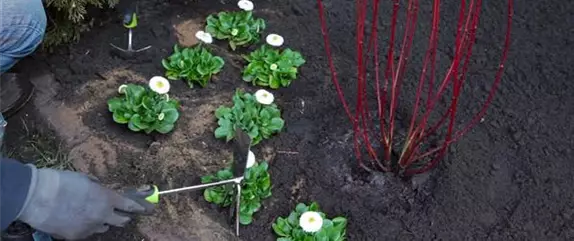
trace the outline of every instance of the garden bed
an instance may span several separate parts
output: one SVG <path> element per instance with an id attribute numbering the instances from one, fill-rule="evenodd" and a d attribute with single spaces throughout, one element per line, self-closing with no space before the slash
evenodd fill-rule
<path id="1" fill-rule="evenodd" d="M 265 19 L 268 26 L 265 33 L 279 33 L 285 37 L 285 45 L 302 53 L 307 62 L 300 68 L 300 75 L 290 86 L 272 91 L 286 124 L 286 130 L 252 148 L 259 158 L 269 161 L 273 195 L 264 201 L 252 224 L 241 228 L 241 239 L 262 241 L 275 239 L 271 225 L 278 216 L 287 216 L 297 203 L 316 201 L 329 216 L 345 216 L 348 220 L 348 240 L 469 240 L 530 239 L 536 237 L 564 237 L 568 235 L 561 227 L 572 228 L 572 222 L 563 217 L 528 214 L 543 203 L 549 205 L 554 196 L 539 197 L 532 203 L 523 199 L 540 190 L 535 182 L 549 180 L 551 173 L 532 177 L 536 164 L 532 157 L 525 163 L 514 160 L 519 150 L 524 151 L 524 137 L 513 140 L 506 133 L 508 121 L 512 121 L 505 106 L 496 103 L 485 122 L 460 143 L 452 147 L 448 156 L 436 171 L 404 181 L 389 174 L 369 174 L 358 168 L 352 150 L 352 131 L 333 88 L 327 69 L 315 3 L 303 1 L 256 2 L 254 14 Z M 86 163 L 75 162 L 76 168 L 96 174 L 106 182 L 125 186 L 152 183 L 163 189 L 174 188 L 200 183 L 200 177 L 221 169 L 230 158 L 231 145 L 214 138 L 213 132 L 217 126 L 214 111 L 221 105 L 229 105 L 237 87 L 252 92 L 259 89 L 241 79 L 241 71 L 245 63 L 236 53 L 228 50 L 225 41 L 219 41 L 213 52 L 225 59 L 225 68 L 204 88 L 188 88 L 184 81 L 172 81 L 170 95 L 181 101 L 180 119 L 172 133 L 166 135 L 133 133 L 124 125 L 114 123 L 108 110 L 107 100 L 116 95 L 118 86 L 127 83 L 147 84 L 147 79 L 165 73 L 160 61 L 170 55 L 174 44 L 191 45 L 196 44 L 195 31 L 203 29 L 206 15 L 227 9 L 236 10 L 235 3 L 224 4 L 214 1 L 184 2 L 142 1 L 140 23 L 135 33 L 135 48 L 152 45 L 151 49 L 127 60 L 111 54 L 109 42 L 123 46 L 125 31 L 118 22 L 108 22 L 86 34 L 79 43 L 42 58 L 46 60 L 60 85 L 58 99 L 64 103 L 72 119 L 80 123 L 89 135 L 80 141 L 72 140 L 72 145 L 82 145 L 98 154 L 71 153 Z M 140 231 L 153 240 L 232 240 L 232 226 L 226 222 L 227 209 L 221 209 L 206 203 L 201 192 L 164 196 L 155 218 L 144 218 L 145 225 L 112 232 L 93 239 L 108 240 L 141 240 Z M 351 83 L 354 71 L 344 66 L 353 66 L 353 5 L 349 2 L 340 6 L 330 0 L 328 4 L 332 43 L 337 54 L 336 62 L 346 83 Z M 491 31 L 498 22 L 492 9 L 484 18 L 493 21 L 493 25 L 485 24 Z M 478 62 L 498 56 L 487 51 L 477 56 Z M 551 209 L 557 215 L 567 207 L 561 202 Z M 517 76 L 516 67 L 508 69 L 507 79 Z M 480 85 L 470 90 L 473 96 L 483 93 Z M 205 225 L 202 216 L 214 220 L 215 226 Z M 481 38 L 483 46 L 500 43 Z M 529 150 L 530 156 L 544 155 L 542 151 Z M 503 86 L 502 94 L 515 86 Z M 512 133 L 523 133 L 516 126 Z M 463 116 L 470 117 L 470 112 L 462 111 Z M 244 49 L 240 53 L 250 52 Z"/>

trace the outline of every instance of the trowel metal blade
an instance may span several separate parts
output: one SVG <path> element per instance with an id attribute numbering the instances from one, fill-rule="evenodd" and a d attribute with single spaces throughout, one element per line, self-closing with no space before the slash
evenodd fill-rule
<path id="1" fill-rule="evenodd" d="M 141 52 L 149 49 L 153 46 L 149 45 L 151 46 L 147 46 L 143 48 L 133 51 L 135 52 Z"/>
<path id="2" fill-rule="evenodd" d="M 234 157 L 233 155 L 234 163 L 234 167 L 233 169 L 234 177 L 243 177 L 246 169 L 248 157 L 252 140 L 251 139 L 248 134 L 244 132 L 241 128 L 237 128 L 235 132 L 234 142 L 234 151 L 233 149 Z"/>

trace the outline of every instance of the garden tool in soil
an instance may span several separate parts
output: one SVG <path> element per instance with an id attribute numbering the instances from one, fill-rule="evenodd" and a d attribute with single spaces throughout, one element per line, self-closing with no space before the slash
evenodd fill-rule
<path id="1" fill-rule="evenodd" d="M 235 198 L 233 207 L 230 211 L 230 218 L 235 221 L 235 227 L 236 235 L 239 236 L 239 219 L 241 192 L 241 186 L 247 166 L 247 162 L 251 144 L 251 138 L 245 132 L 237 128 L 234 140 L 235 140 L 233 154 L 234 161 L 233 170 L 234 178 L 217 182 L 191 186 L 167 190 L 159 190 L 157 186 L 153 185 L 143 185 L 136 189 L 129 189 L 124 192 L 124 195 L 141 197 L 145 197 L 147 201 L 155 204 L 159 203 L 159 196 L 162 195 L 188 191 L 202 190 L 211 187 L 232 184 L 234 185 L 235 193 Z"/>
<path id="2" fill-rule="evenodd" d="M 122 53 L 126 54 L 131 57 L 131 54 L 141 52 L 151 48 L 151 46 L 147 46 L 143 48 L 139 49 L 133 49 L 133 29 L 137 28 L 138 22 L 138 11 L 137 0 L 135 2 L 129 5 L 126 9 L 125 13 L 123 17 L 123 25 L 128 31 L 128 38 L 127 49 L 121 48 L 111 43 L 109 44 L 113 47 L 118 50 Z"/>

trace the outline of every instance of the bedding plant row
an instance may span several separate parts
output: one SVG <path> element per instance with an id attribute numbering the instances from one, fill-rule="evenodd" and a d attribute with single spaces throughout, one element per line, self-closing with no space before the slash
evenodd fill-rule
<path id="1" fill-rule="evenodd" d="M 205 31 L 198 31 L 195 35 L 199 43 L 190 47 L 174 46 L 173 53 L 161 62 L 165 70 L 165 76 L 156 76 L 151 78 L 148 85 L 128 84 L 121 85 L 118 89 L 119 96 L 108 99 L 108 107 L 115 123 L 124 124 L 132 131 L 150 133 L 155 132 L 166 134 L 174 130 L 180 115 L 179 101 L 169 95 L 170 81 L 185 81 L 190 88 L 206 87 L 214 76 L 221 72 L 225 65 L 224 59 L 212 53 L 212 45 L 214 39 L 227 42 L 231 51 L 256 45 L 261 45 L 252 52 L 243 56 L 245 66 L 242 72 L 242 80 L 262 88 L 252 93 L 238 88 L 231 98 L 231 105 L 218 107 L 214 113 L 218 125 L 214 131 L 214 137 L 228 142 L 234 139 L 235 129 L 240 128 L 252 138 L 252 147 L 284 130 L 285 125 L 280 107 L 276 104 L 274 95 L 264 88 L 275 89 L 287 87 L 298 77 L 300 67 L 306 62 L 298 51 L 282 47 L 285 41 L 283 37 L 274 33 L 266 35 L 264 44 L 259 44 L 267 27 L 264 19 L 256 17 L 253 13 L 254 5 L 251 1 L 241 0 L 237 3 L 241 10 L 220 12 L 207 17 Z M 300 202 L 287 217 L 278 217 L 270 227 L 276 235 L 278 241 L 288 241 L 327 240 L 334 241 L 345 240 L 347 220 L 343 217 L 337 217 L 330 219 L 320 210 L 318 204 L 313 202 L 308 205 Z M 247 167 L 242 185 L 240 208 L 240 224 L 248 225 L 256 220 L 255 214 L 263 207 L 263 201 L 272 196 L 272 183 L 267 160 L 258 160 L 253 152 L 249 151 Z M 205 190 L 203 196 L 206 201 L 222 207 L 231 206 L 234 195 L 233 186 L 217 186 Z M 202 183 L 210 183 L 233 178 L 231 167 L 225 167 L 218 171 L 200 178 Z"/>

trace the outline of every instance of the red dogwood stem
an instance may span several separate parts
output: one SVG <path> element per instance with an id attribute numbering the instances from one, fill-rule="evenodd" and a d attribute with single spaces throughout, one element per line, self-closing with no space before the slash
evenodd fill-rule
<path id="1" fill-rule="evenodd" d="M 458 131 L 454 136 L 447 144 L 447 145 L 459 140 L 462 136 L 468 132 L 471 128 L 477 124 L 484 115 L 488 107 L 491 103 L 493 99 L 497 89 L 501 81 L 504 67 L 504 63 L 506 62 L 508 54 L 510 47 L 510 38 L 512 26 L 513 8 L 513 0 L 508 0 L 507 9 L 507 25 L 506 29 L 503 49 L 500 62 L 495 77 L 495 79 L 488 96 L 486 100 L 483 104 L 481 109 L 467 125 L 463 129 Z M 433 161 L 430 162 L 425 166 L 419 169 L 407 170 L 406 174 L 411 175 L 423 173 L 433 168 L 438 162 L 437 157 L 435 157 Z M 434 153 L 440 149 L 436 148 L 428 152 L 417 157 L 416 159 L 424 158 Z M 478 18 L 476 22 L 478 25 Z"/>
<path id="2" fill-rule="evenodd" d="M 513 6 L 513 0 L 508 0 L 507 26 L 502 55 L 492 87 L 479 112 L 460 130 L 455 129 L 459 99 L 465 84 L 480 17 L 482 0 L 461 0 L 456 31 L 453 59 L 438 88 L 434 89 L 436 74 L 436 55 L 438 43 L 441 0 L 434 0 L 432 7 L 432 27 L 421 71 L 416 88 L 414 104 L 405 142 L 398 161 L 398 168 L 394 171 L 407 176 L 428 171 L 435 166 L 445 155 L 449 145 L 458 140 L 481 120 L 493 99 L 502 77 L 504 65 L 507 58 L 509 48 Z M 389 41 L 386 57 L 387 62 L 385 67 L 383 84 L 380 79 L 379 65 L 378 28 L 379 0 L 372 0 L 371 36 L 365 37 L 366 20 L 369 0 L 355 0 L 356 14 L 356 30 L 357 90 L 355 113 L 350 110 L 339 82 L 330 47 L 324 7 L 321 0 L 317 0 L 322 34 L 332 80 L 347 115 L 353 126 L 354 136 L 353 140 L 354 150 L 360 166 L 366 168 L 361 158 L 362 149 L 366 148 L 372 165 L 383 171 L 390 171 L 393 167 L 391 158 L 398 103 L 415 34 L 418 14 L 419 0 L 408 0 L 404 33 L 402 39 L 397 63 L 395 67 L 395 45 L 399 0 L 393 0 Z M 372 118 L 369 109 L 367 70 L 369 63 L 369 54 L 373 54 L 375 88 L 380 131 L 379 136 L 382 148 L 384 149 L 382 163 L 371 141 Z M 441 113 L 438 121 L 429 125 L 429 119 L 439 101 L 450 86 L 452 86 L 451 100 L 445 113 Z M 445 138 L 438 147 L 427 149 L 423 143 L 447 122 Z M 424 158 L 431 158 L 425 165 L 419 168 L 411 168 L 413 163 Z M 425 83 L 428 87 L 426 94 L 426 102 L 422 100 Z M 365 41 L 368 37 L 368 44 L 365 52 Z M 425 107 L 423 112 L 421 105 Z"/>

